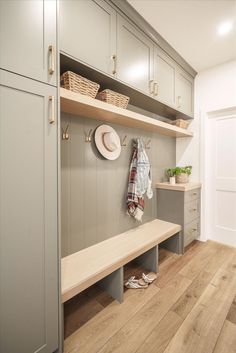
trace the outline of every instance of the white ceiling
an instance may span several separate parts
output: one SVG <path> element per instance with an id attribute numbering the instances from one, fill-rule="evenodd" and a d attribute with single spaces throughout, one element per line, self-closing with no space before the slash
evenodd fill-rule
<path id="1" fill-rule="evenodd" d="M 127 0 L 152 26 L 196 71 L 200 71 L 236 58 L 236 0 Z M 234 24 L 233 30 L 229 33 L 221 37 L 218 33 L 218 26 L 226 21 L 232 21 Z"/>

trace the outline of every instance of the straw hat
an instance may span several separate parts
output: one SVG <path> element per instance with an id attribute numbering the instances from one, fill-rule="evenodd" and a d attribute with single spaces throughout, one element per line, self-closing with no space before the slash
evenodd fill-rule
<path id="1" fill-rule="evenodd" d="M 95 143 L 97 148 L 103 157 L 104 157 L 109 160 L 113 160 L 117 159 L 120 155 L 121 151 L 121 145 L 119 136 L 113 128 L 107 125 L 101 125 L 96 129 L 95 134 Z"/>

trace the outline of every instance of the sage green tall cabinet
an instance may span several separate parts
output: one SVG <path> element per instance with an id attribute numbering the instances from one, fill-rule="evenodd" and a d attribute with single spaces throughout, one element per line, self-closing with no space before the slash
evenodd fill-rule
<path id="1" fill-rule="evenodd" d="M 31 0 L 0 0 L 0 41 L 1 45 L 0 52 L 0 68 L 17 73 L 21 75 L 54 85 L 56 85 L 57 80 L 55 72 L 56 70 L 55 64 L 56 34 L 56 0 L 39 0 L 35 1 Z"/>
<path id="2" fill-rule="evenodd" d="M 154 82 L 155 80 L 153 92 L 156 99 L 170 106 L 175 107 L 176 100 L 175 93 L 175 83 L 176 67 L 176 63 L 159 47 L 155 46 L 154 53 Z"/>
<path id="3" fill-rule="evenodd" d="M 57 214 L 57 116 L 56 57 L 56 1 L 28 1 L 0 1 L 0 46 L 1 50 L 0 59 L 0 353 L 50 353 L 58 351 L 58 314 L 59 300 L 58 277 L 58 237 Z"/>
<path id="4" fill-rule="evenodd" d="M 102 71 L 115 76 L 116 50 L 116 11 L 104 1 L 100 0 L 76 0 L 68 0 L 64 1 L 60 1 L 60 47 L 61 51 Z"/>
<path id="5" fill-rule="evenodd" d="M 176 89 L 177 105 L 177 109 L 185 113 L 190 116 L 193 116 L 193 103 L 194 99 L 193 94 L 193 84 L 194 86 L 193 78 L 189 75 L 183 70 L 179 67 L 176 72 Z"/>
<path id="6" fill-rule="evenodd" d="M 117 14 L 117 78 L 126 83 L 142 91 L 147 94 L 151 93 L 151 82 L 153 78 L 153 44 L 149 38 L 140 31 L 130 22 L 123 17 Z"/>

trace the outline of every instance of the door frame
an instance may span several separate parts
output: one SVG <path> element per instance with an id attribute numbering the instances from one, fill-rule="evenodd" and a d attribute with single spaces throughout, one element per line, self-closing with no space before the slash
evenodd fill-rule
<path id="1" fill-rule="evenodd" d="M 202 182 L 202 196 L 201 219 L 201 234 L 200 241 L 207 241 L 210 237 L 210 231 L 212 216 L 211 210 L 208 206 L 210 203 L 211 192 L 209 178 L 209 172 L 207 166 L 207 162 L 209 159 L 210 149 L 210 145 L 207 143 L 210 139 L 210 126 L 209 128 L 210 119 L 216 119 L 222 117 L 228 118 L 232 117 L 236 115 L 236 106 L 226 108 L 212 111 L 204 112 L 200 112 L 200 166 L 200 179 Z"/>

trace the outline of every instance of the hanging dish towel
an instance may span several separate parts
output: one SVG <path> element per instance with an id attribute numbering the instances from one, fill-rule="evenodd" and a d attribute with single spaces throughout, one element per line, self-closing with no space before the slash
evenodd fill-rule
<path id="1" fill-rule="evenodd" d="M 133 153 L 130 168 L 128 188 L 127 201 L 127 211 L 128 215 L 132 216 L 137 220 L 141 222 L 144 211 L 144 196 L 146 192 L 148 198 L 151 199 L 153 195 L 153 192 L 151 186 L 151 168 L 149 160 L 144 147 L 143 141 L 140 139 L 135 139 L 133 145 Z"/>

